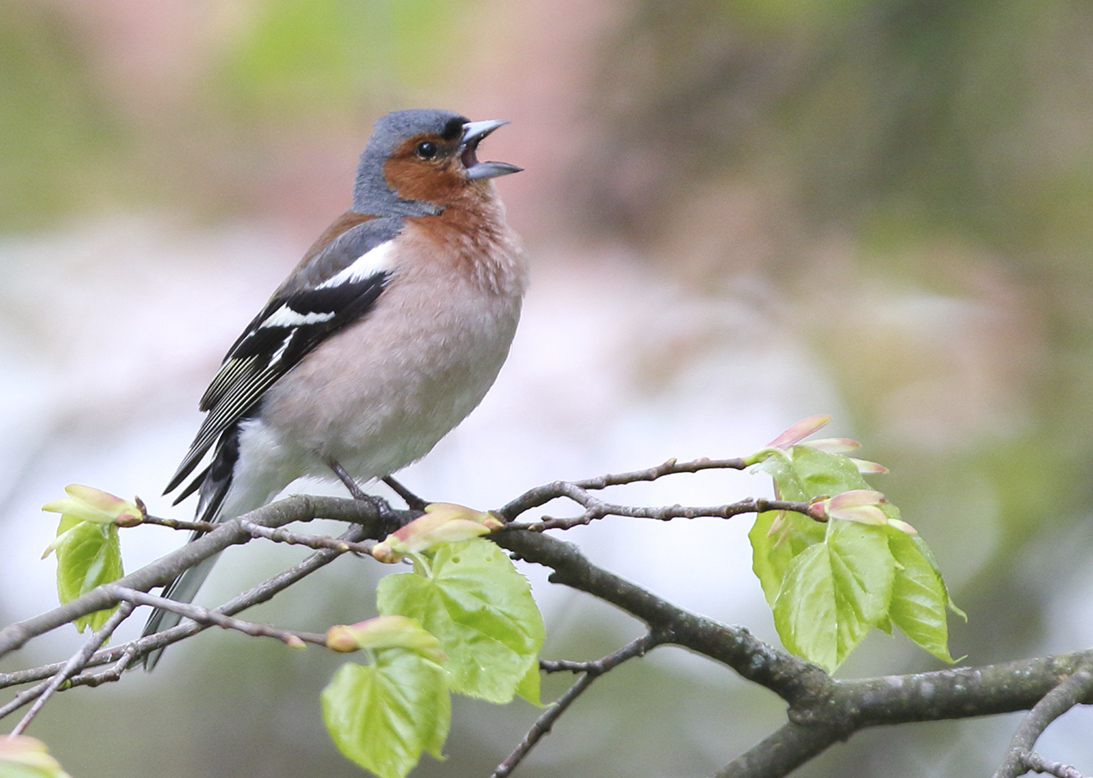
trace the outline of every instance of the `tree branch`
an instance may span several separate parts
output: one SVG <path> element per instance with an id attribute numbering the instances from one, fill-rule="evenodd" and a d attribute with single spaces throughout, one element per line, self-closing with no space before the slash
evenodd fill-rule
<path id="1" fill-rule="evenodd" d="M 642 656 L 663 641 L 663 637 L 648 633 L 598 661 L 581 663 L 581 677 L 537 719 L 514 751 L 497 767 L 490 778 L 507 778 L 545 735 L 549 733 L 554 724 L 578 697 L 586 691 L 597 678 L 626 661 L 633 658 Z M 571 670 L 576 662 L 565 668 Z"/>
<path id="2" fill-rule="evenodd" d="M 677 505 L 654 507 L 621 505 L 602 501 L 571 483 L 561 483 L 558 488 L 565 496 L 584 506 L 585 510 L 580 516 L 565 518 L 544 517 L 539 521 L 527 523 L 511 523 L 508 528 L 539 532 L 550 529 L 567 529 L 588 524 L 595 520 L 610 516 L 653 519 L 661 521 L 669 521 L 676 518 L 694 519 L 699 518 L 731 518 L 737 515 L 775 510 L 792 511 L 808 515 L 809 503 L 757 498 L 749 498 L 735 503 L 715 506 L 687 506 Z"/>
<path id="3" fill-rule="evenodd" d="M 616 474 L 608 474 L 592 478 L 570 482 L 558 481 L 531 489 L 502 507 L 496 512 L 510 522 L 524 512 L 541 506 L 554 499 L 566 496 L 565 492 L 571 486 L 581 490 L 600 490 L 613 486 L 624 485 L 641 482 L 651 482 L 668 475 L 698 472 L 711 469 L 728 469 L 743 470 L 749 465 L 741 458 L 713 460 L 706 458 L 680 463 L 673 458 L 657 466 L 645 469 Z"/>
<path id="4" fill-rule="evenodd" d="M 281 591 L 333 561 L 344 553 L 335 547 L 316 552 L 292 567 L 255 586 L 217 608 L 215 612 L 231 615 L 268 600 Z M 188 621 L 162 632 L 124 644 L 96 652 L 87 663 L 88 668 L 121 661 L 126 665 L 136 661 L 151 650 L 176 642 L 206 629 L 208 625 Z M 63 663 L 54 663 L 35 668 L 0 675 L 0 688 L 20 685 L 49 678 L 62 667 Z M 69 686 L 96 686 L 104 682 L 118 680 L 120 673 L 112 677 L 109 673 L 76 675 L 70 681 Z M 348 520 L 350 513 L 341 509 L 353 506 L 353 501 L 343 500 L 337 505 L 324 505 L 322 513 L 328 518 Z M 352 526 L 339 539 L 350 545 L 362 539 L 370 531 L 360 526 Z M 24 697 L 30 690 L 19 695 L 17 709 L 35 696 Z M 0 719 L 9 712 L 6 707 L 0 709 Z M 308 515 L 304 520 L 317 517 Z"/>
<path id="5" fill-rule="evenodd" d="M 633 507 L 604 502 L 592 493 L 611 487 L 710 469 L 743 469 L 743 459 L 670 461 L 653 468 L 572 482 L 560 481 L 530 490 L 495 512 L 511 523 L 488 537 L 519 559 L 550 568 L 550 582 L 566 585 L 612 604 L 646 624 L 647 636 L 594 663 L 543 663 L 543 669 L 584 673 L 555 705 L 540 716 L 517 749 L 498 767 L 497 778 L 507 775 L 600 674 L 656 645 L 671 642 L 731 667 L 740 677 L 769 689 L 789 704 L 787 724 L 717 772 L 718 778 L 782 776 L 865 727 L 978 716 L 1032 709 L 1014 738 L 999 776 L 1020 775 L 1020 770 L 1036 769 L 1071 778 L 1079 775 L 1073 768 L 1043 761 L 1031 748 L 1053 718 L 1093 697 L 1093 650 L 977 667 L 835 682 L 822 670 L 754 637 L 746 629 L 719 623 L 676 606 L 645 589 L 593 564 L 574 545 L 542 533 L 545 529 L 570 527 L 607 515 L 665 519 L 700 515 L 725 517 L 768 510 L 803 510 L 800 504 L 758 499 L 711 507 Z M 107 624 L 111 631 L 138 605 L 167 606 L 189 618 L 168 630 L 120 646 L 98 649 L 111 632 L 98 632 L 67 662 L 0 675 L 0 687 L 40 682 L 0 708 L 1 717 L 37 699 L 23 721 L 29 722 L 52 693 L 62 688 L 115 681 L 144 654 L 216 625 L 283 640 L 323 642 L 323 636 L 269 627 L 231 618 L 235 614 L 267 599 L 345 553 L 369 553 L 372 540 L 381 539 L 418 513 L 398 512 L 375 502 L 298 495 L 222 524 L 191 543 L 145 567 L 62 606 L 0 630 L 0 656 L 83 615 L 126 602 Z M 211 611 L 149 595 L 149 589 L 166 583 L 197 562 L 256 537 L 303 544 L 319 549 L 305 560 Z M 281 528 L 290 523 L 322 517 L 355 523 L 338 540 L 295 533 Z M 571 498 L 585 509 L 580 517 L 516 523 L 516 518 L 557 498 Z M 98 673 L 90 668 L 110 665 Z"/>
<path id="6" fill-rule="evenodd" d="M 15 736 L 22 733 L 52 695 L 72 676 L 81 671 L 95 651 L 113 634 L 119 624 L 125 620 L 133 609 L 132 605 L 124 603 L 108 617 L 105 623 L 99 630 L 95 631 L 76 654 L 70 658 L 48 683 L 44 685 L 30 709 L 12 730 L 9 736 Z"/>
<path id="7" fill-rule="evenodd" d="M 1090 778 L 1090 776 L 1083 773 L 1071 766 L 1056 762 L 1048 762 L 1034 752 L 1028 752 L 1022 757 L 1029 771 L 1051 775 L 1057 778 Z"/>
<path id="8" fill-rule="evenodd" d="M 244 520 L 263 527 L 274 528 L 296 521 L 327 518 L 358 523 L 368 528 L 366 537 L 383 537 L 397 527 L 371 503 L 343 499 L 298 495 L 268 505 L 219 525 L 215 529 L 156 561 L 114 582 L 118 586 L 145 592 L 156 586 L 166 585 L 185 570 L 231 546 L 250 541 L 251 535 L 243 526 Z M 101 587 L 46 613 L 0 629 L 0 657 L 23 646 L 28 640 L 57 628 L 84 615 L 113 607 L 119 601 Z M 400 520 L 412 515 L 404 512 L 395 516 Z"/>
<path id="9" fill-rule="evenodd" d="M 1088 666 L 1083 666 L 1056 686 L 1034 705 L 1014 734 L 1004 760 L 993 778 L 1015 778 L 1027 772 L 1030 768 L 1028 757 L 1039 737 L 1053 721 L 1081 702 L 1093 689 L 1093 674 Z"/>
<path id="10" fill-rule="evenodd" d="M 745 628 L 724 625 L 707 618 L 693 614 L 620 577 L 592 565 L 574 545 L 541 534 L 504 529 L 490 536 L 501 546 L 525 561 L 541 564 L 553 570 L 548 580 L 583 591 L 611 603 L 645 622 L 649 629 L 667 635 L 666 642 L 682 645 L 732 667 L 743 677 L 766 687 L 792 704 L 795 700 L 824 694 L 832 681 L 822 669 L 794 657 L 755 638 Z"/>
<path id="11" fill-rule="evenodd" d="M 235 630 L 251 636 L 273 637 L 294 648 L 303 648 L 305 642 L 326 646 L 325 634 L 280 629 L 269 625 L 239 620 L 216 610 L 211 610 L 187 603 L 182 603 L 163 597 L 153 595 L 113 584 L 103 585 L 124 604 L 148 605 L 178 613 L 191 620 L 205 626 L 218 626 L 224 629 Z"/>

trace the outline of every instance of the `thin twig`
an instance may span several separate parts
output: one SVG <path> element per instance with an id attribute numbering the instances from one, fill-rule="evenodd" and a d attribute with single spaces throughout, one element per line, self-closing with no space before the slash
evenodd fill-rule
<path id="1" fill-rule="evenodd" d="M 158 585 L 164 585 L 195 564 L 218 553 L 228 546 L 248 542 L 251 535 L 243 531 L 238 518 L 221 524 L 215 529 L 172 553 L 118 580 L 116 584 L 144 591 Z M 103 588 L 99 587 L 51 611 L 0 629 L 0 657 L 21 647 L 29 640 L 90 613 L 112 607 L 117 602 Z M 323 501 L 308 497 L 295 497 L 276 503 L 270 504 L 248 514 L 248 519 L 269 526 L 279 526 L 296 520 L 302 511 L 312 514 Z M 351 502 L 359 512 L 363 506 L 349 501 L 332 501 L 325 504 L 332 506 L 334 512 L 338 511 L 340 503 Z M 367 519 L 376 520 L 376 513 L 373 509 Z"/>
<path id="2" fill-rule="evenodd" d="M 298 495 L 263 507 L 246 515 L 218 525 L 216 529 L 158 560 L 116 581 L 118 585 L 144 591 L 167 583 L 195 564 L 218 553 L 229 546 L 249 542 L 252 536 L 241 527 L 241 520 L 248 520 L 264 526 L 277 527 L 291 522 L 319 517 L 354 522 L 367 527 L 367 531 L 352 538 L 357 541 L 367 538 L 381 538 L 417 515 L 412 512 L 382 511 L 383 500 L 375 503 L 333 498 Z M 99 587 L 61 606 L 40 615 L 0 628 L 0 657 L 21 647 L 28 641 L 89 613 L 113 607 L 117 601 L 104 589 Z M 335 554 L 321 563 L 326 564 L 341 553 L 331 549 L 319 553 Z"/>
<path id="3" fill-rule="evenodd" d="M 568 672 L 573 674 L 588 672 L 591 667 L 597 663 L 586 661 L 556 660 L 546 660 L 540 659 L 539 663 L 541 672 L 552 673 Z"/>
<path id="4" fill-rule="evenodd" d="M 302 545 L 317 550 L 328 549 L 368 556 L 376 544 L 376 540 L 368 540 L 361 542 L 351 542 L 338 538 L 293 532 L 284 528 L 268 528 L 249 521 L 242 521 L 241 526 L 255 537 L 289 545 Z"/>
<path id="5" fill-rule="evenodd" d="M 1027 758 L 1038 739 L 1053 721 L 1080 703 L 1093 688 L 1093 673 L 1088 665 L 1070 675 L 1049 692 L 1032 708 L 1016 730 L 1001 765 L 995 773 L 993 778 L 1014 778 L 1028 772 Z"/>
<path id="6" fill-rule="evenodd" d="M 774 510 L 782 510 L 808 514 L 809 503 L 757 498 L 750 498 L 734 503 L 716 506 L 687 506 L 677 505 L 654 507 L 628 506 L 604 502 L 577 488 L 569 488 L 566 495 L 586 508 L 580 516 L 566 518 L 544 517 L 537 522 L 519 523 L 509 523 L 508 528 L 539 532 L 550 529 L 568 529 L 610 516 L 653 519 L 660 521 L 668 521 L 678 518 L 692 519 L 701 518 L 730 518 L 741 514 L 758 513 Z"/>
<path id="7" fill-rule="evenodd" d="M 509 522 L 526 511 L 540 506 L 556 498 L 566 496 L 566 490 L 572 487 L 583 490 L 601 490 L 609 487 L 640 482 L 651 482 L 668 475 L 691 473 L 712 469 L 728 469 L 743 470 L 749 465 L 741 458 L 714 460 L 705 458 L 681 463 L 674 459 L 670 459 L 659 465 L 645 469 L 568 482 L 558 481 L 529 490 L 496 511 Z"/>
<path id="8" fill-rule="evenodd" d="M 1048 762 L 1035 752 L 1026 752 L 1022 758 L 1029 771 L 1050 775 L 1056 778 L 1091 778 L 1090 776 L 1081 772 L 1072 766 L 1057 762 Z"/>
<path id="9" fill-rule="evenodd" d="M 297 564 L 255 586 L 216 608 L 215 612 L 230 616 L 268 600 L 285 589 L 346 553 L 335 547 L 318 550 Z M 209 625 L 192 621 L 181 623 L 169 629 L 135 641 L 139 657 L 157 648 L 177 642 L 206 629 Z M 359 542 L 377 533 L 359 525 L 353 525 L 337 539 L 351 544 Z"/>
<path id="10" fill-rule="evenodd" d="M 600 660 L 582 663 L 582 676 L 553 704 L 548 707 L 534 723 L 513 752 L 501 762 L 492 774 L 491 778 L 507 778 L 543 737 L 548 734 L 557 720 L 579 696 L 585 692 L 597 678 L 631 658 L 642 656 L 665 639 L 652 633 L 647 633 Z"/>
<path id="11" fill-rule="evenodd" d="M 295 565 L 244 592 L 214 610 L 219 613 L 232 615 L 269 599 L 279 592 L 336 559 L 344 552 L 331 548 L 316 552 Z M 131 664 L 153 649 L 176 642 L 206 629 L 210 625 L 187 621 L 162 632 L 121 645 L 107 648 L 95 653 L 87 663 L 88 668 L 114 663 Z M 40 681 L 51 676 L 64 666 L 61 662 L 0 675 L 0 689 Z M 82 674 L 71 678 L 71 686 L 85 685 L 94 686 L 121 678 L 108 672 L 94 675 Z M 0 710 L 0 719 L 37 696 L 32 689 L 27 689 Z M 338 539 L 351 544 L 364 538 L 368 531 L 359 526 L 352 526 Z M 178 604 L 173 601 L 169 601 L 168 608 Z"/>
<path id="12" fill-rule="evenodd" d="M 215 523 L 195 520 L 191 521 L 157 517 L 144 513 L 139 523 L 132 526 L 147 525 L 162 526 L 177 530 L 185 530 L 203 533 L 212 532 L 218 525 Z"/>
<path id="13" fill-rule="evenodd" d="M 72 656 L 47 684 L 28 711 L 13 729 L 10 735 L 15 736 L 22 733 L 49 699 L 65 681 L 82 670 L 90 658 L 101 645 L 110 638 L 115 630 L 132 612 L 134 606 L 123 602 L 111 613 L 102 627 L 93 633 L 76 654 Z"/>
<path id="14" fill-rule="evenodd" d="M 141 605 L 147 605 L 177 613 L 200 624 L 211 625 L 241 632 L 254 637 L 273 637 L 292 647 L 301 647 L 305 641 L 325 646 L 325 635 L 277 628 L 270 625 L 241 620 L 220 612 L 150 594 L 136 590 L 105 583 L 106 588 L 121 601 Z"/>

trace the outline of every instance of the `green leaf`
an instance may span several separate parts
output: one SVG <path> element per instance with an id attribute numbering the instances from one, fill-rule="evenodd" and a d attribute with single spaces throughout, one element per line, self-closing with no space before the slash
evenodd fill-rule
<path id="1" fill-rule="evenodd" d="M 848 522 L 833 522 L 823 543 L 812 545 L 792 560 L 773 608 L 776 628 L 783 643 L 788 650 L 831 671 L 835 670 L 861 641 L 872 626 L 884 623 L 893 585 L 894 564 L 884 528 Z"/>
<path id="2" fill-rule="evenodd" d="M 492 542 L 478 538 L 442 546 L 429 554 L 428 575 L 417 572 L 388 576 L 381 581 L 377 590 L 378 609 L 382 615 L 398 614 L 415 619 L 439 640 L 441 648 L 449 658 L 445 668 L 453 691 L 499 703 L 508 702 L 518 693 L 536 703 L 538 694 L 527 679 L 528 673 L 537 672 L 537 661 L 544 637 L 542 618 L 532 597 L 528 582 L 515 568 L 505 553 Z"/>
<path id="3" fill-rule="evenodd" d="M 772 447 L 756 453 L 757 467 L 773 476 L 777 497 L 811 504 L 821 499 L 830 519 L 826 525 L 799 514 L 771 512 L 760 514 L 748 535 L 753 548 L 753 567 L 774 613 L 776 626 L 786 648 L 833 671 L 873 626 L 890 634 L 894 624 L 924 649 L 948 662 L 946 608 L 965 616 L 951 601 L 931 551 L 911 527 L 901 520 L 898 507 L 882 499 L 859 504 L 869 487 L 852 458 L 806 445 L 795 445 L 787 449 Z M 783 435 L 798 440 L 794 428 Z"/>
<path id="4" fill-rule="evenodd" d="M 807 501 L 820 496 L 832 496 L 846 491 L 869 488 L 853 460 L 844 455 L 825 452 L 806 445 L 801 445 L 790 448 L 792 478 L 787 481 L 787 487 L 790 491 L 781 490 L 782 484 L 778 483 L 783 499 Z"/>
<path id="5" fill-rule="evenodd" d="M 31 737 L 13 735 L 0 738 L 0 778 L 71 778 L 48 752 L 44 742 Z"/>
<path id="6" fill-rule="evenodd" d="M 439 759 L 443 758 L 441 751 L 450 727 L 450 698 L 443 670 L 438 664 L 417 653 L 402 649 L 388 649 L 375 652 L 376 660 L 370 667 L 350 662 L 342 666 L 322 693 L 323 718 L 331 737 L 341 752 L 357 764 L 383 778 L 403 778 L 418 762 L 424 750 Z"/>
<path id="7" fill-rule="evenodd" d="M 541 677 L 538 660 L 530 665 L 527 672 L 516 688 L 516 694 L 536 706 L 542 706 L 540 694 L 541 686 Z"/>
<path id="8" fill-rule="evenodd" d="M 788 451 L 769 450 L 759 467 L 774 478 L 776 493 L 780 499 L 802 502 L 808 502 L 815 498 L 868 487 L 853 461 L 845 456 L 825 452 L 804 445 L 791 447 Z M 826 534 L 826 526 L 803 515 L 790 512 L 766 512 L 759 515 L 749 534 L 753 552 L 753 569 L 760 581 L 768 604 L 772 605 L 781 590 L 784 577 L 793 559 L 812 545 L 822 541 Z"/>
<path id="9" fill-rule="evenodd" d="M 70 602 L 102 584 L 116 580 L 123 575 L 123 571 L 117 525 L 82 521 L 67 527 L 63 518 L 61 528 L 64 532 L 58 536 L 56 548 L 58 566 L 57 581 L 59 599 L 63 603 Z M 100 628 L 115 608 L 110 608 L 82 616 L 75 621 L 78 630 L 82 632 L 88 627 L 95 630 Z"/>
<path id="10" fill-rule="evenodd" d="M 950 604 L 946 588 L 929 552 L 923 553 L 924 544 L 920 539 L 896 530 L 889 530 L 889 545 L 892 555 L 900 567 L 895 576 L 890 611 L 891 620 L 908 638 L 927 651 L 946 662 L 953 662 L 947 643 L 947 608 Z"/>
<path id="11" fill-rule="evenodd" d="M 759 579 L 768 603 L 772 606 L 782 587 L 784 577 L 794 559 L 809 547 L 823 540 L 826 530 L 825 525 L 800 514 L 788 512 L 768 511 L 758 515 L 748 536 L 753 550 L 753 571 Z"/>

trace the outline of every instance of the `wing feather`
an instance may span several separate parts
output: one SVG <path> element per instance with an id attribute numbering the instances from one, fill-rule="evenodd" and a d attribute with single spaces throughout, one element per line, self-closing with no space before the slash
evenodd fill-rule
<path id="1" fill-rule="evenodd" d="M 235 433 L 239 423 L 253 415 L 265 392 L 307 354 L 333 333 L 366 315 L 379 299 L 394 266 L 393 240 L 401 228 L 401 220 L 386 218 L 352 222 L 348 229 L 304 262 L 284 285 L 279 289 L 232 346 L 201 399 L 200 409 L 208 412 L 190 448 L 165 490 L 174 491 L 194 470 L 216 442 L 229 433 Z M 207 468 L 184 490 L 180 498 L 192 493 L 208 476 Z"/>

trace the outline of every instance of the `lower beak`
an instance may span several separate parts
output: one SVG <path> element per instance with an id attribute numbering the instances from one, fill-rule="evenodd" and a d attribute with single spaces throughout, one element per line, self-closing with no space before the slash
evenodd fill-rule
<path id="1" fill-rule="evenodd" d="M 492 178 L 513 173 L 520 172 L 522 168 L 508 163 L 492 161 L 480 162 L 477 158 L 477 147 L 482 140 L 495 130 L 509 122 L 498 120 L 486 120 L 465 123 L 460 154 L 469 180 Z"/>

